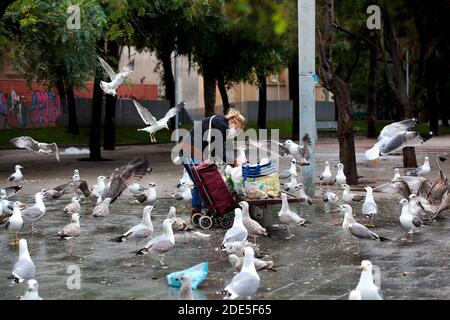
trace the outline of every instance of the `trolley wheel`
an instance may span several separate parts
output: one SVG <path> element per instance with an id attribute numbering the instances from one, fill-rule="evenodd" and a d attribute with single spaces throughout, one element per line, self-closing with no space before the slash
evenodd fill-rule
<path id="1" fill-rule="evenodd" d="M 211 228 L 213 224 L 213 219 L 210 217 L 205 215 L 201 217 L 200 218 L 198 221 L 199 225 L 201 228 L 206 230 Z"/>
<path id="2" fill-rule="evenodd" d="M 219 218 L 219 222 L 222 228 L 227 229 L 231 228 L 231 227 L 233 224 L 234 218 L 229 214 L 225 214 L 224 216 Z"/>
<path id="3" fill-rule="evenodd" d="M 195 226 L 199 226 L 199 220 L 202 216 L 203 218 L 203 214 L 199 213 L 196 213 L 192 215 L 190 221 L 191 219 L 191 223 Z"/>

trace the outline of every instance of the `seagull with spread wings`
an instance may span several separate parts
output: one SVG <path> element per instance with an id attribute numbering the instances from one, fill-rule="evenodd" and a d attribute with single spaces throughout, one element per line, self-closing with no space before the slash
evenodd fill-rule
<path id="1" fill-rule="evenodd" d="M 151 171 L 149 167 L 148 160 L 144 157 L 140 157 L 121 167 L 115 169 L 111 176 L 110 182 L 107 184 L 101 197 L 101 202 L 94 208 L 92 216 L 97 217 L 101 217 L 109 215 L 109 204 L 114 202 L 128 187 L 142 178 L 147 173 Z"/>
<path id="2" fill-rule="evenodd" d="M 55 153 L 57 161 L 59 162 L 60 160 L 58 148 L 58 146 L 54 143 L 46 144 L 48 143 L 43 143 L 36 141 L 32 138 L 29 136 L 20 136 L 22 137 L 17 137 L 10 140 L 10 142 L 16 146 L 16 147 L 21 148 L 27 149 L 34 152 L 47 155 L 51 153 Z"/>
<path id="3" fill-rule="evenodd" d="M 103 68 L 111 79 L 111 82 L 100 81 L 100 86 L 103 91 L 108 94 L 115 96 L 117 95 L 116 89 L 122 84 L 127 76 L 131 74 L 134 70 L 134 60 L 130 61 L 119 73 L 115 73 L 111 67 L 105 60 L 98 56 L 98 58 Z"/>
<path id="4" fill-rule="evenodd" d="M 375 160 L 381 155 L 387 155 L 404 147 L 419 145 L 431 138 L 433 134 L 432 132 L 426 133 L 419 133 L 410 129 L 416 124 L 417 120 L 413 118 L 393 123 L 384 127 L 380 133 L 374 146 L 365 152 L 366 158 L 369 160 Z"/>
<path id="5" fill-rule="evenodd" d="M 180 102 L 177 106 L 172 108 L 166 113 L 164 117 L 158 120 L 153 116 L 147 108 L 143 107 L 140 103 L 135 100 L 133 101 L 138 112 L 145 124 L 149 126 L 137 130 L 140 131 L 147 131 L 150 135 L 151 142 L 156 142 L 156 139 L 154 135 L 156 132 L 164 128 L 169 129 L 168 124 L 169 119 L 176 115 L 184 106 L 186 102 Z"/>

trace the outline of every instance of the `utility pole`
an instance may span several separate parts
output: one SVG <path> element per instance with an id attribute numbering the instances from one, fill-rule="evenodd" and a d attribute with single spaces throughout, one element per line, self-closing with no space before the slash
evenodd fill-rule
<path id="1" fill-rule="evenodd" d="M 311 139 L 312 144 L 311 146 L 312 154 L 309 161 L 310 165 L 302 167 L 301 172 L 305 191 L 309 196 L 313 196 L 315 192 L 315 147 L 317 135 L 315 109 L 315 16 L 315 0 L 298 0 L 298 34 L 299 74 L 299 95 L 300 121 L 299 125 L 300 129 L 300 141 L 306 133 Z"/>
<path id="2" fill-rule="evenodd" d="M 177 50 L 177 46 L 176 42 L 177 40 L 175 37 L 174 63 L 174 74 L 175 100 L 175 104 L 174 106 L 170 106 L 170 108 L 177 106 L 180 101 L 179 92 L 179 59 Z M 178 143 L 179 139 L 179 112 L 177 112 L 175 116 L 175 120 L 176 140 Z"/>

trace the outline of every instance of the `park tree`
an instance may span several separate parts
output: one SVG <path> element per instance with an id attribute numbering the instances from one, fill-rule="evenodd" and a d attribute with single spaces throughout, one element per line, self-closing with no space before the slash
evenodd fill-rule
<path id="1" fill-rule="evenodd" d="M 13 38 L 15 57 L 14 61 L 18 70 L 23 73 L 30 85 L 32 81 L 46 83 L 49 88 L 56 87 L 64 106 L 67 101 L 68 111 L 68 132 L 75 134 L 79 133 L 76 111 L 74 92 L 74 88 L 82 88 L 87 80 L 93 75 L 92 71 L 96 63 L 95 50 L 95 43 L 101 35 L 102 29 L 106 22 L 102 8 L 93 0 L 81 1 L 78 7 L 82 16 L 80 28 L 68 28 L 68 16 L 67 9 L 72 3 L 68 0 L 55 2 L 51 1 L 21 0 L 15 2 L 9 6 L 3 18 L 9 20 L 13 26 L 18 26 L 12 34 Z"/>

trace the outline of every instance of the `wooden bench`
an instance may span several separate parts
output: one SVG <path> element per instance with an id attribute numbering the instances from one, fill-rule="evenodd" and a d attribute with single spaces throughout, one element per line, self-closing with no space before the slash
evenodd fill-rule
<path id="1" fill-rule="evenodd" d="M 248 202 L 250 209 L 250 216 L 254 218 L 262 220 L 262 226 L 264 227 L 273 226 L 273 213 L 272 206 L 277 205 L 282 203 L 281 197 L 272 197 L 264 199 L 249 199 L 241 195 L 238 197 L 239 201 L 244 201 Z M 288 203 L 297 203 L 304 202 L 304 199 L 301 199 L 291 194 L 284 192 L 287 196 Z M 256 208 L 260 209 L 261 214 L 258 214 Z"/>

